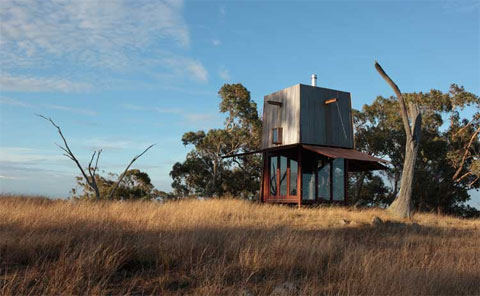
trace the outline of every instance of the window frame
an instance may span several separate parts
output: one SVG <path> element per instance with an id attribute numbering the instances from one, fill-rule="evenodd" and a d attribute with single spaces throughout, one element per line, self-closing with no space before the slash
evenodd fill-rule
<path id="1" fill-rule="evenodd" d="M 299 186 L 298 182 L 299 164 L 298 160 L 288 156 L 283 155 L 280 153 L 269 153 L 268 156 L 269 178 L 268 179 L 269 184 L 268 185 L 269 198 L 278 199 L 290 199 L 297 198 L 297 194 L 291 196 L 291 161 L 294 160 L 297 164 L 297 178 L 293 181 L 297 183 L 296 185 L 296 189 L 298 193 L 298 186 Z M 281 195 L 280 185 L 281 177 L 280 175 L 281 171 L 281 157 L 285 157 L 287 159 L 286 178 L 286 195 Z M 272 177 L 271 166 L 272 158 L 276 158 L 276 165 L 275 172 L 276 176 L 275 177 L 276 195 L 271 195 L 271 185 Z"/>
<path id="2" fill-rule="evenodd" d="M 272 144 L 273 144 L 277 145 L 282 144 L 283 140 L 283 129 L 282 127 L 278 127 L 276 128 L 272 128 Z M 277 138 L 275 141 L 275 133 L 276 131 Z"/>

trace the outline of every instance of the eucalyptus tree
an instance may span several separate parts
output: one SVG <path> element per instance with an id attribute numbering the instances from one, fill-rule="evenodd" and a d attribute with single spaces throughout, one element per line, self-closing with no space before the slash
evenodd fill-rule
<path id="1" fill-rule="evenodd" d="M 202 130 L 187 132 L 182 137 L 182 142 L 185 146 L 192 145 L 194 149 L 188 153 L 184 162 L 175 163 L 170 173 L 173 180 L 172 186 L 176 193 L 183 196 L 191 194 L 210 196 L 219 196 L 228 195 L 248 197 L 253 195 L 259 188 L 259 182 L 261 162 L 259 155 L 247 155 L 230 158 L 223 158 L 230 155 L 257 150 L 260 145 L 261 121 L 258 115 L 257 106 L 250 96 L 250 92 L 241 84 L 225 84 L 220 89 L 218 93 L 220 100 L 219 109 L 221 113 L 226 115 L 224 127 L 219 129 L 211 129 L 206 132 Z"/>

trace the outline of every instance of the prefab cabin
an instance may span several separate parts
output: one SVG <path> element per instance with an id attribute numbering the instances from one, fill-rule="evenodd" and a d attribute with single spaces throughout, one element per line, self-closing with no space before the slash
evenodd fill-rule
<path id="1" fill-rule="evenodd" d="M 348 201 L 348 172 L 384 169 L 386 161 L 355 150 L 353 130 L 353 124 L 350 93 L 316 86 L 316 76 L 312 74 L 312 85 L 298 84 L 264 96 L 262 140 L 261 150 L 255 152 L 263 154 L 263 166 L 260 195 L 262 201 L 272 203 L 294 203 L 299 205 L 304 204 L 343 202 Z"/>

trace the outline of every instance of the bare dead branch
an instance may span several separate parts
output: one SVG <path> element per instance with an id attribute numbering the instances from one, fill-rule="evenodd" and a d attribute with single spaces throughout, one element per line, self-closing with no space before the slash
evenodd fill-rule
<path id="1" fill-rule="evenodd" d="M 457 131 L 453 133 L 452 134 L 452 138 L 456 137 L 459 134 L 464 130 L 470 126 L 471 126 L 474 121 L 475 120 L 472 120 L 470 121 L 464 126 Z"/>
<path id="2" fill-rule="evenodd" d="M 95 164 L 94 173 L 98 168 L 98 163 L 100 155 L 101 154 L 103 150 L 101 148 L 99 151 L 98 149 L 97 158 Z"/>
<path id="3" fill-rule="evenodd" d="M 71 159 L 72 160 L 74 159 L 72 158 L 71 157 L 71 156 L 65 153 L 63 155 Z"/>
<path id="4" fill-rule="evenodd" d="M 148 147 L 141 153 L 133 158 L 124 171 L 119 177 L 109 194 L 109 199 L 112 199 L 115 192 L 125 176 L 128 170 L 135 161 L 142 156 L 151 148 L 156 145 L 154 144 L 153 144 Z"/>
<path id="5" fill-rule="evenodd" d="M 64 156 L 65 155 L 71 159 L 76 165 L 85 179 L 88 185 L 95 191 L 96 199 L 100 199 L 100 196 L 99 191 L 94 178 L 90 180 L 78 160 L 73 153 L 70 148 L 64 136 L 60 127 L 50 118 L 48 118 L 40 114 L 35 114 L 38 116 L 48 121 L 56 128 L 58 133 L 62 139 L 64 143 L 64 147 L 60 146 L 62 145 L 55 144 L 65 152 Z"/>
<path id="6" fill-rule="evenodd" d="M 463 166 L 466 160 L 470 150 L 470 148 L 474 140 L 480 132 L 480 128 L 479 126 L 472 136 L 469 141 L 465 148 L 464 153 L 461 160 L 457 170 L 452 178 L 453 180 L 457 182 L 464 178 L 460 177 L 462 178 L 458 178 L 458 177 L 463 169 Z"/>
<path id="7" fill-rule="evenodd" d="M 94 151 L 91 157 L 91 159 L 88 165 L 88 169 L 90 172 L 91 168 L 92 170 L 91 165 L 93 161 L 97 151 Z"/>
<path id="8" fill-rule="evenodd" d="M 56 146 L 61 149 L 66 153 L 69 154 L 69 151 L 60 145 L 56 143 L 55 144 Z"/>
<path id="9" fill-rule="evenodd" d="M 480 176 L 477 176 L 473 181 L 468 184 L 469 187 L 472 187 L 474 183 L 475 184 L 480 178 Z"/>
<path id="10" fill-rule="evenodd" d="M 402 94 L 399 88 L 393 81 L 386 73 L 377 61 L 375 61 L 375 67 L 377 71 L 382 77 L 391 87 L 394 91 L 398 99 L 400 106 L 402 117 L 402 119 L 407 138 L 407 141 L 411 139 L 412 135 L 412 131 L 408 118 L 408 113 L 406 105 Z"/>

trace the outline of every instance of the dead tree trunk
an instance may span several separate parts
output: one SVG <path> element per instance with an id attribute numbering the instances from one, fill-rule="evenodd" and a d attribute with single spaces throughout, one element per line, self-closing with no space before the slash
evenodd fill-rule
<path id="1" fill-rule="evenodd" d="M 112 200 L 115 192 L 125 176 L 127 175 L 128 170 L 133 163 L 144 154 L 151 148 L 156 145 L 154 144 L 153 144 L 148 147 L 140 154 L 134 157 L 131 161 L 127 166 L 123 173 L 120 175 L 116 182 L 113 186 L 108 196 L 108 199 Z"/>
<path id="2" fill-rule="evenodd" d="M 64 155 L 72 160 L 76 165 L 80 171 L 86 182 L 90 188 L 94 191 L 96 200 L 100 200 L 100 194 L 95 178 L 95 174 L 98 167 L 98 161 L 102 150 L 96 151 L 93 153 L 87 169 L 88 176 L 82 166 L 71 150 L 68 144 L 66 139 L 63 134 L 61 128 L 53 120 L 42 115 L 36 114 L 40 117 L 50 122 L 57 130 L 64 144 L 64 146 L 57 144 L 56 145 L 65 152 Z M 96 160 L 94 168 L 92 167 L 92 163 L 95 157 L 96 155 Z"/>
<path id="3" fill-rule="evenodd" d="M 403 97 L 398 87 L 377 62 L 375 62 L 375 68 L 382 77 L 393 89 L 398 99 L 403 123 L 406 136 L 406 150 L 402 174 L 399 194 L 398 195 L 390 206 L 389 211 L 396 216 L 403 218 L 410 218 L 412 213 L 412 202 L 411 200 L 415 166 L 421 135 L 421 129 L 422 119 L 420 110 L 418 104 L 412 102 L 408 102 L 408 109 Z"/>
<path id="4" fill-rule="evenodd" d="M 68 144 L 66 139 L 63 134 L 61 128 L 53 120 L 42 115 L 36 114 L 40 117 L 50 122 L 57 130 L 65 146 L 63 146 L 56 144 L 57 146 L 65 152 L 64 155 L 71 159 L 76 165 L 80 171 L 88 186 L 93 190 L 95 194 L 95 198 L 97 201 L 101 199 L 100 191 L 97 184 L 96 179 L 96 172 L 98 168 L 98 163 L 100 155 L 102 151 L 101 149 L 93 153 L 87 169 L 88 175 L 87 174 L 80 163 L 71 150 Z M 134 157 L 131 161 L 127 166 L 124 172 L 119 176 L 118 180 L 114 184 L 107 198 L 112 199 L 115 192 L 119 185 L 122 181 L 131 165 L 151 148 L 156 144 L 152 144 L 140 154 Z M 94 159 L 96 165 L 92 166 Z"/>

